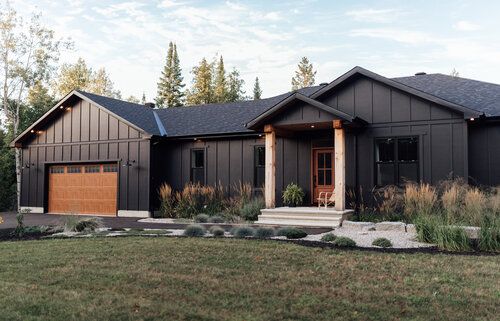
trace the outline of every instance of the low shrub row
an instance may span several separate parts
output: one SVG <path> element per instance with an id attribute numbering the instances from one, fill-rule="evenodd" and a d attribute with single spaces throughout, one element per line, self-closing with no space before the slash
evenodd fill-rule
<path id="1" fill-rule="evenodd" d="M 250 226 L 238 226 L 231 229 L 230 234 L 237 238 L 253 237 L 263 239 L 275 236 L 284 236 L 289 239 L 297 239 L 306 237 L 307 233 L 301 229 L 290 227 L 286 227 L 275 230 L 274 228 L 262 227 L 254 228 Z M 200 237 L 206 235 L 207 231 L 202 225 L 197 224 L 193 224 L 186 227 L 184 234 L 185 236 L 196 237 Z M 212 226 L 209 231 L 213 236 L 219 237 L 225 235 L 224 229 L 218 226 Z"/>

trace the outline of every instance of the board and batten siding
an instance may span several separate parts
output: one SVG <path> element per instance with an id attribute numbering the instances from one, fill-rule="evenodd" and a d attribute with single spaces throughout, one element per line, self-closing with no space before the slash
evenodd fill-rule
<path id="1" fill-rule="evenodd" d="M 229 193 L 234 192 L 233 187 L 240 182 L 254 184 L 254 146 L 265 146 L 264 138 L 255 136 L 244 138 L 228 138 L 189 140 L 166 141 L 153 144 L 152 155 L 153 155 L 152 184 L 151 191 L 157 191 L 161 183 L 167 183 L 175 190 L 181 190 L 190 180 L 191 149 L 205 149 L 205 170 L 206 184 L 213 186 L 220 183 Z M 307 132 L 299 133 L 291 138 L 277 137 L 276 144 L 276 197 L 277 205 L 282 204 L 282 192 L 289 183 L 298 183 L 304 190 L 306 194 L 306 202 L 310 202 L 311 159 L 312 147 L 333 147 L 333 133 L 321 131 L 322 132 Z M 152 194 L 151 203 L 158 207 L 157 192 Z"/>
<path id="2" fill-rule="evenodd" d="M 368 122 L 364 129 L 355 135 L 354 141 L 347 147 L 355 150 L 357 171 L 354 171 L 356 185 L 369 190 L 374 186 L 375 181 L 374 172 L 375 138 L 395 136 L 420 136 L 420 176 L 424 182 L 435 184 L 451 176 L 468 177 L 468 161 L 467 124 L 462 114 L 447 108 L 425 100 L 365 77 L 359 77 L 339 88 L 333 93 L 327 93 L 317 99 L 324 103 L 342 111 L 360 118 Z"/>
<path id="3" fill-rule="evenodd" d="M 55 164 L 99 162 L 116 162 L 121 160 L 120 165 L 134 161 L 131 166 L 119 166 L 118 203 L 118 210 L 143 211 L 149 211 L 149 179 L 150 157 L 150 141 L 144 138 L 142 133 L 110 114 L 85 100 L 78 99 L 74 103 L 64 105 L 72 108 L 60 110 L 60 116 L 56 117 L 42 128 L 36 128 L 41 133 L 34 133 L 32 139 L 23 144 L 22 153 L 22 162 L 25 166 L 22 170 L 21 203 L 22 207 L 42 207 L 47 211 L 47 187 L 48 165 Z"/>
<path id="4" fill-rule="evenodd" d="M 498 122 L 486 123 L 478 120 L 478 122 L 469 126 L 469 169 L 470 181 L 475 184 L 483 185 L 500 186 L 500 123 Z"/>

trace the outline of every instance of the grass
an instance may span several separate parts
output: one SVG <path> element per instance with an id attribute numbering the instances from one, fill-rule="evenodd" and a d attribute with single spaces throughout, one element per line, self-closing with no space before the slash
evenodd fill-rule
<path id="1" fill-rule="evenodd" d="M 312 248 L 274 242 L 228 239 L 173 238 L 111 238 L 6 242 L 0 243 L 0 320 L 277 320 L 497 320 L 497 305 L 500 294 L 500 256 L 472 256 L 432 254 L 396 254 Z"/>

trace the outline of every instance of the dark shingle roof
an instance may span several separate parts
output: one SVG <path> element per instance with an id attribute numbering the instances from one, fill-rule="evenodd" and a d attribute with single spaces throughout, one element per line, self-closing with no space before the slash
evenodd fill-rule
<path id="1" fill-rule="evenodd" d="M 162 122 L 169 137 L 176 136 L 189 136 L 218 134 L 239 133 L 254 132 L 245 127 L 245 124 L 276 104 L 292 93 L 287 93 L 281 95 L 259 100 L 243 101 L 231 103 L 190 106 L 160 109 L 156 110 Z M 314 86 L 298 90 L 303 94 L 308 96 L 320 88 L 320 86 Z"/>
<path id="2" fill-rule="evenodd" d="M 157 135 L 161 135 L 153 113 L 153 109 L 140 104 L 138 104 L 102 96 L 78 90 L 78 92 L 106 109 L 150 134 Z"/>
<path id="3" fill-rule="evenodd" d="M 438 97 L 451 102 L 483 113 L 488 116 L 500 116 L 500 85 L 474 80 L 446 75 L 437 73 L 438 74 L 431 74 L 393 78 L 393 80 L 408 86 Z"/>

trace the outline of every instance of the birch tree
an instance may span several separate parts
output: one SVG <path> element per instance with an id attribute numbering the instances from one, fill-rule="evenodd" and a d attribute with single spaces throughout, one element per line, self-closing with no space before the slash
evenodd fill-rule
<path id="1" fill-rule="evenodd" d="M 54 31 L 40 24 L 40 14 L 33 14 L 28 24 L 24 23 L 7 1 L 0 7 L 0 68 L 2 72 L 2 106 L 1 110 L 5 118 L 7 125 L 12 131 L 14 137 L 19 134 L 21 109 L 30 88 L 38 82 L 47 82 L 55 70 L 61 49 L 70 47 L 71 43 L 55 37 Z M 15 160 L 17 205 L 18 209 L 20 205 L 21 150 L 16 147 L 15 154 Z"/>

